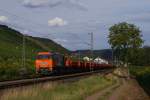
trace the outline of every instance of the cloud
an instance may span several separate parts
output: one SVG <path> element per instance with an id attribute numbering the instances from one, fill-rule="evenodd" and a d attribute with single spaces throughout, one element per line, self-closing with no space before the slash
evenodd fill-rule
<path id="1" fill-rule="evenodd" d="M 50 19 L 48 22 L 49 27 L 50 26 L 63 26 L 68 24 L 69 23 L 61 18 L 57 17 L 53 19 Z"/>
<path id="2" fill-rule="evenodd" d="M 7 23 L 8 21 L 8 17 L 4 16 L 0 16 L 0 23 Z"/>
<path id="3" fill-rule="evenodd" d="M 41 7 L 48 6 L 49 0 L 24 0 L 23 3 L 23 5 L 27 7 L 34 8 Z"/>
<path id="4" fill-rule="evenodd" d="M 56 38 L 55 40 L 54 38 L 54 41 L 59 42 L 64 42 L 65 43 L 69 41 L 65 39 Z"/>
<path id="5" fill-rule="evenodd" d="M 86 5 L 81 4 L 78 0 L 24 0 L 23 3 L 24 6 L 27 7 L 33 8 L 44 7 L 48 7 L 52 8 L 60 6 L 66 7 L 69 8 L 67 7 L 71 8 L 74 8 L 82 10 L 86 10 L 88 9 L 84 6 Z"/>
<path id="6" fill-rule="evenodd" d="M 49 5 L 52 9 L 54 7 L 63 6 L 69 8 L 74 8 L 82 10 L 86 10 L 88 9 L 84 6 L 86 5 L 81 4 L 79 1 L 75 0 L 59 0 L 59 1 L 51 3 Z"/>

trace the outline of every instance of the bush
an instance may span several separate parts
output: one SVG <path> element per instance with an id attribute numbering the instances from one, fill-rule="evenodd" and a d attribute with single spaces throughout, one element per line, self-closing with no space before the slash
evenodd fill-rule
<path id="1" fill-rule="evenodd" d="M 135 75 L 137 79 L 140 84 L 149 95 L 150 93 L 150 67 L 130 67 L 130 70 L 131 74 Z"/>
<path id="2" fill-rule="evenodd" d="M 13 58 L 12 59 L 8 58 L 7 57 L 7 61 L 6 59 L 4 60 L 5 59 L 0 59 L 0 81 L 8 80 L 12 80 L 16 79 L 25 78 L 32 76 L 34 73 L 35 75 L 34 61 L 29 59 L 26 60 L 26 67 L 23 69 L 25 69 L 23 73 L 23 71 L 22 60 Z"/>

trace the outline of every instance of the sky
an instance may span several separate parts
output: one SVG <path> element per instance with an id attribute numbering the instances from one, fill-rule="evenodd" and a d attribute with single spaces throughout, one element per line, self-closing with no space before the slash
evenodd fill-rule
<path id="1" fill-rule="evenodd" d="M 89 33 L 93 32 L 94 36 L 94 49 L 99 49 L 110 48 L 108 41 L 109 27 L 120 22 L 127 22 L 135 25 L 139 27 L 142 32 L 145 43 L 144 45 L 150 45 L 150 0 L 0 0 L 0 24 L 4 24 L 9 26 L 25 34 L 52 39 L 54 41 L 71 50 L 84 49 L 90 49 L 90 37 Z"/>

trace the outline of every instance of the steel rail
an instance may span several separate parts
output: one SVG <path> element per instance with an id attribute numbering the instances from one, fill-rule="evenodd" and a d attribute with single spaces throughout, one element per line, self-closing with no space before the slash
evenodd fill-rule
<path id="1" fill-rule="evenodd" d="M 10 88 L 23 86 L 28 85 L 36 84 L 49 81 L 54 81 L 63 80 L 71 78 L 79 77 L 89 75 L 93 75 L 91 74 L 98 73 L 107 74 L 113 71 L 111 70 L 100 70 L 96 71 L 89 72 L 79 73 L 67 75 L 59 76 L 52 76 L 39 78 L 27 79 L 18 80 L 12 81 L 8 81 L 0 82 L 0 89 L 5 89 Z"/>

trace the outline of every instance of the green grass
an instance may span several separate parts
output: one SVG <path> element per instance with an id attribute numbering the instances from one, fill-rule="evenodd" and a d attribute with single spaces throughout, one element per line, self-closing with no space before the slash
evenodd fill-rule
<path id="1" fill-rule="evenodd" d="M 111 85 L 115 82 L 114 80 L 103 78 L 105 77 L 97 76 L 91 76 L 91 77 L 84 79 L 81 80 L 73 83 L 63 83 L 65 84 L 60 83 L 55 84 L 49 83 L 49 85 L 43 87 L 43 86 L 41 87 L 37 85 L 38 86 L 34 86 L 31 88 L 26 89 L 18 91 L 18 90 L 11 92 L 13 91 L 6 92 L 3 96 L 3 100 L 7 99 L 8 100 L 84 100 L 85 97 L 103 89 Z"/>
<path id="2" fill-rule="evenodd" d="M 23 35 L 20 33 L 6 26 L 4 26 L 0 25 L 0 81 L 16 79 L 22 78 L 23 77 L 19 74 L 21 73 L 20 70 L 22 70 L 22 43 Z M 35 57 L 37 53 L 37 52 L 44 51 L 54 51 L 62 53 L 69 53 L 69 51 L 58 44 L 48 39 L 45 39 L 36 37 L 26 36 L 25 40 L 26 42 L 26 46 L 25 44 L 26 50 L 26 70 L 29 75 L 29 77 L 35 74 L 34 63 Z"/>
<path id="3" fill-rule="evenodd" d="M 137 79 L 140 84 L 149 95 L 150 95 L 150 67 L 146 67 L 140 66 L 138 67 L 130 67 L 130 70 L 131 74 L 135 75 Z"/>

